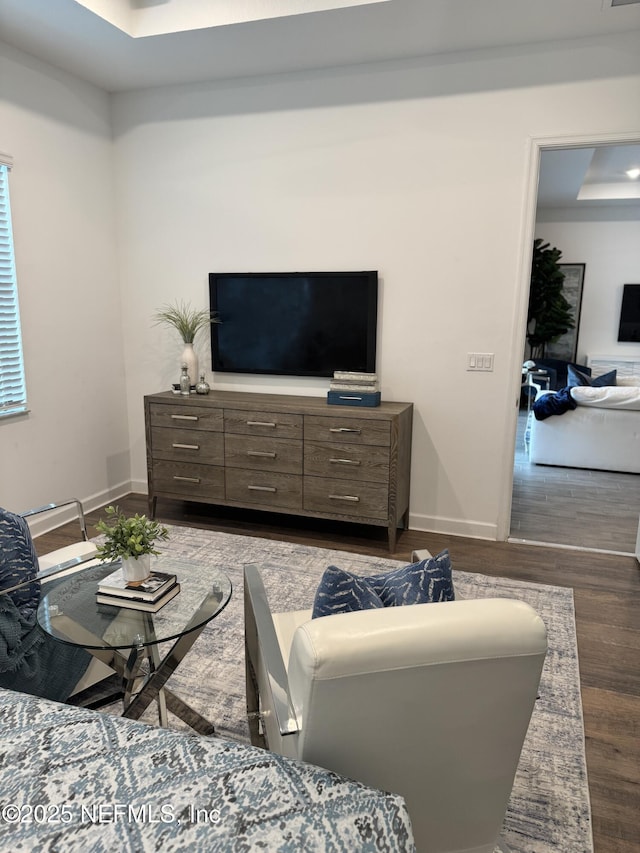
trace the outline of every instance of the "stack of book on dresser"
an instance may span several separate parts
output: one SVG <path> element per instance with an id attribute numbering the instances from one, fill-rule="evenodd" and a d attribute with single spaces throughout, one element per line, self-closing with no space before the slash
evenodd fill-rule
<path id="1" fill-rule="evenodd" d="M 118 569 L 99 582 L 96 597 L 97 603 L 152 612 L 156 612 L 178 594 L 180 590 L 180 585 L 175 574 L 156 571 L 151 572 L 149 578 L 135 586 L 127 583 L 122 574 L 122 569 Z"/>
<path id="2" fill-rule="evenodd" d="M 364 373 L 344 371 L 335 371 L 330 386 L 327 398 L 328 404 L 374 407 L 380 405 L 380 393 L 377 373 Z"/>

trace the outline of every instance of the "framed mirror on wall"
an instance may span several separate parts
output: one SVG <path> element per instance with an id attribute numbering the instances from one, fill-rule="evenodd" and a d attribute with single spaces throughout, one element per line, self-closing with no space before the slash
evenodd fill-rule
<path id="1" fill-rule="evenodd" d="M 564 360 L 575 363 L 577 359 L 577 349 L 583 289 L 586 264 L 582 263 L 573 264 L 558 264 L 565 276 L 562 293 L 570 306 L 574 320 L 574 327 L 561 336 L 556 341 L 547 343 L 545 357 Z"/>

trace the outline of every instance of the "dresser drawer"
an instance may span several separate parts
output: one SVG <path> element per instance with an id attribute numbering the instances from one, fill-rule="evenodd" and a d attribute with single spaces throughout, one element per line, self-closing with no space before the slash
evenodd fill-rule
<path id="1" fill-rule="evenodd" d="M 205 407 L 172 405 L 162 405 L 151 403 L 149 409 L 151 427 L 160 427 L 203 430 L 208 431 L 223 432 L 223 418 L 222 409 Z"/>
<path id="2" fill-rule="evenodd" d="M 226 500 L 247 504 L 259 504 L 263 506 L 296 509 L 300 509 L 302 505 L 302 477 L 276 472 L 255 471 L 227 468 L 225 474 Z"/>
<path id="3" fill-rule="evenodd" d="M 226 435 L 224 453 L 225 463 L 227 467 L 274 471 L 295 474 L 302 474 L 302 441 L 294 440 L 236 435 Z"/>
<path id="4" fill-rule="evenodd" d="M 363 445 L 332 443 L 318 443 L 307 441 L 304 446 L 304 474 L 309 475 L 374 482 L 388 483 L 389 479 L 390 455 L 389 448 Z"/>
<path id="5" fill-rule="evenodd" d="M 153 427 L 151 435 L 152 453 L 153 459 L 160 459 L 208 464 L 220 465 L 224 464 L 224 441 L 222 433 L 213 433 L 202 430 Z"/>
<path id="6" fill-rule="evenodd" d="M 153 464 L 153 486 L 155 494 L 162 494 L 179 495 L 191 500 L 199 501 L 205 499 L 224 499 L 224 468 L 211 465 L 192 464 L 159 460 Z"/>
<path id="7" fill-rule="evenodd" d="M 345 442 L 358 444 L 390 447 L 391 439 L 390 421 L 385 420 L 371 420 L 348 416 L 330 417 L 306 415 L 304 421 L 304 427 L 305 441 L 328 442 Z"/>
<path id="8" fill-rule="evenodd" d="M 303 416 L 296 414 L 277 413 L 261 411 L 240 411 L 224 409 L 224 429 L 226 434 L 255 435 L 269 437 L 302 439 L 303 429 Z"/>
<path id="9" fill-rule="evenodd" d="M 389 492 L 387 484 L 367 483 L 349 480 L 308 476 L 304 478 L 304 510 L 353 517 L 384 519 L 388 518 Z"/>

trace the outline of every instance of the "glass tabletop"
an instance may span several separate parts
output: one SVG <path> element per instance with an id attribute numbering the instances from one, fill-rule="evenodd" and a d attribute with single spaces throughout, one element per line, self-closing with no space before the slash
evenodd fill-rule
<path id="1" fill-rule="evenodd" d="M 102 564 L 82 570 L 60 580 L 51 582 L 44 587 L 37 614 L 38 623 L 43 630 L 57 640 L 89 649 L 131 649 L 176 639 L 203 626 L 223 610 L 231 598 L 232 586 L 230 579 L 223 572 L 192 562 L 163 555 L 152 560 L 152 570 L 174 573 L 180 586 L 180 592 L 155 613 L 109 604 L 100 604 L 96 602 L 97 583 L 118 568 L 119 563 Z"/>

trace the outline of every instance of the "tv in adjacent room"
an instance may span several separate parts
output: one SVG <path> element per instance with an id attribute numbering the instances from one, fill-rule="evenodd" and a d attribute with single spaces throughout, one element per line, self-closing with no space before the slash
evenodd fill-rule
<path id="1" fill-rule="evenodd" d="M 211 324 L 212 367 L 214 371 L 259 374 L 330 377 L 334 371 L 376 372 L 376 354 L 378 276 L 376 271 L 331 272 L 209 273 L 210 307 L 221 322 Z"/>
<path id="2" fill-rule="evenodd" d="M 640 342 L 640 284 L 625 284 L 623 290 L 618 337 L 618 342 Z"/>

